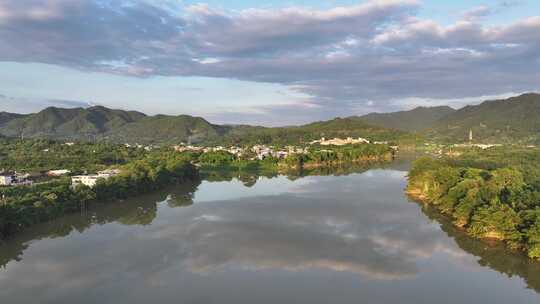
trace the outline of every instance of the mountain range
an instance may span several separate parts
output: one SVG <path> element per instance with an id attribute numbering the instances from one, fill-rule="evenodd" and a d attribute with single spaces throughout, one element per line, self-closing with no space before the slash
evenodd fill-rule
<path id="1" fill-rule="evenodd" d="M 4 112 L 0 113 L 0 135 L 11 137 L 38 138 L 45 138 L 63 140 L 104 140 L 123 143 L 165 143 L 169 144 L 182 142 L 199 143 L 263 143 L 286 144 L 298 142 L 307 142 L 324 136 L 329 137 L 338 136 L 342 137 L 359 136 L 375 139 L 394 140 L 406 135 L 406 132 L 370 125 L 357 117 L 339 118 L 327 121 L 316 122 L 301 126 L 271 128 L 267 127 L 240 125 L 231 126 L 213 124 L 202 118 L 185 115 L 174 116 L 166 115 L 149 116 L 142 113 L 133 111 L 115 110 L 100 106 L 95 107 L 66 109 L 53 107 L 47 108 L 37 113 L 24 115 Z"/>
<path id="2" fill-rule="evenodd" d="M 480 143 L 512 143 L 525 144 L 540 143 L 540 94 L 534 93 L 528 93 L 506 99 L 488 100 L 476 105 L 471 105 L 455 110 L 447 106 L 437 107 L 419 107 L 412 110 L 390 113 L 372 113 L 359 118 L 373 125 L 413 132 L 421 134 L 427 138 L 438 142 L 457 143 L 468 141 L 470 132 L 473 134 L 473 142 Z"/>
<path id="3" fill-rule="evenodd" d="M 467 140 L 471 130 L 473 134 L 473 141 L 490 143 L 540 143 L 540 94 L 533 93 L 530 93 L 506 99 L 485 101 L 478 105 L 464 107 L 436 121 L 426 133 L 433 138 L 446 141 Z"/>
<path id="4" fill-rule="evenodd" d="M 71 140 L 109 140 L 119 142 L 139 142 L 143 143 L 168 141 L 173 142 L 185 141 L 192 137 L 196 139 L 222 135 L 225 128 L 220 126 L 211 124 L 202 118 L 185 115 L 175 116 L 158 115 L 154 116 L 148 116 L 140 112 L 109 109 L 102 106 L 66 109 L 53 107 L 47 108 L 37 113 L 24 115 L 4 112 L 0 113 L 0 134 L 11 137 L 44 138 Z"/>
<path id="5" fill-rule="evenodd" d="M 438 106 L 436 107 L 418 107 L 411 110 L 388 113 L 372 113 L 359 117 L 364 121 L 372 125 L 388 128 L 392 128 L 405 131 L 414 132 L 422 131 L 431 127 L 439 120 L 448 115 L 456 111 L 456 110 L 448 106 Z"/>
<path id="6" fill-rule="evenodd" d="M 540 94 L 530 93 L 502 100 L 493 100 L 455 110 L 447 106 L 431 107 L 419 107 L 411 110 L 391 113 L 372 113 L 362 116 L 355 116 L 311 123 L 306 125 L 274 128 L 242 125 L 234 126 L 213 124 L 202 118 L 185 115 L 174 116 L 166 115 L 149 116 L 139 112 L 110 109 L 102 106 L 66 109 L 51 107 L 34 114 L 19 114 L 0 112 L 0 135 L 11 137 L 44 138 L 67 140 L 104 140 L 116 142 L 143 143 L 172 143 L 187 142 L 198 143 L 202 142 L 215 143 L 280 143 L 306 142 L 321 137 L 338 137 L 359 136 L 377 140 L 409 140 L 419 134 L 435 140 L 451 142 L 463 142 L 468 138 L 469 130 L 473 131 L 475 142 L 512 142 L 531 143 L 540 141 Z"/>

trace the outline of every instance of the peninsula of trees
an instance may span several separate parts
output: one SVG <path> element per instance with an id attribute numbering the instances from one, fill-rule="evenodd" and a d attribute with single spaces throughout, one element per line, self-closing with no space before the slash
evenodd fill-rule
<path id="1" fill-rule="evenodd" d="M 442 213 L 452 218 L 455 225 L 465 230 L 467 234 L 477 238 L 498 240 L 507 244 L 510 248 L 525 251 L 530 258 L 540 259 L 540 152 L 535 149 L 511 149 L 503 147 L 484 150 L 478 149 L 469 150 L 458 156 L 439 159 L 425 157 L 417 160 L 409 174 L 408 192 L 412 197 L 432 206 Z"/>

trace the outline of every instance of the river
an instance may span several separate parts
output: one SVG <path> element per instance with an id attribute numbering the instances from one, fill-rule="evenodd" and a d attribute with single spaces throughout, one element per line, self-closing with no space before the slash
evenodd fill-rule
<path id="1" fill-rule="evenodd" d="M 202 303 L 248 304 L 281 303 L 440 303 L 540 303 L 540 264 L 502 247 L 471 239 L 455 229 L 443 218 L 407 198 L 403 192 L 409 161 L 398 161 L 389 165 L 330 172 L 308 176 L 240 176 L 214 174 L 201 183 L 177 186 L 158 193 L 112 204 L 102 205 L 47 223 L 35 226 L 0 244 L 0 303 Z"/>

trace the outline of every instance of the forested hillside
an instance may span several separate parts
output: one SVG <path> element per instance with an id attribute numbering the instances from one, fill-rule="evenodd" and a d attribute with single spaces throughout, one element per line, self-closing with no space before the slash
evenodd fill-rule
<path id="1" fill-rule="evenodd" d="M 357 117 L 352 117 L 348 118 L 337 118 L 326 121 L 321 121 L 299 126 L 269 128 L 244 126 L 232 128 L 227 133 L 221 141 L 227 143 L 252 143 L 277 144 L 308 143 L 316 139 L 323 137 L 329 138 L 338 137 L 342 138 L 351 137 L 362 137 L 374 141 L 395 141 L 414 142 L 414 136 L 406 132 L 393 129 L 389 129 L 370 125 Z"/>
<path id="2" fill-rule="evenodd" d="M 103 107 L 92 107 L 87 109 L 79 108 L 72 109 L 48 108 L 38 113 L 26 115 L 4 113 L 0 114 L 0 135 L 12 137 L 39 138 L 70 140 L 103 140 L 120 143 L 165 143 L 169 144 L 182 142 L 201 143 L 230 144 L 266 143 L 285 144 L 308 142 L 321 137 L 364 137 L 369 139 L 382 141 L 387 140 L 410 139 L 406 132 L 369 125 L 358 117 L 333 119 L 300 126 L 270 128 L 253 126 L 232 126 L 211 124 L 203 118 L 186 115 L 173 116 L 165 115 L 148 116 L 142 113 L 132 111 L 114 110 Z"/>
<path id="3" fill-rule="evenodd" d="M 540 139 L 540 94 L 531 93 L 507 99 L 501 100 L 486 101 L 478 105 L 472 106 L 467 106 L 452 113 L 438 121 L 429 133 L 431 137 L 445 141 L 452 142 L 458 142 L 468 140 L 469 130 L 473 130 L 473 138 L 475 142 L 505 143 L 538 143 Z"/>
<path id="4" fill-rule="evenodd" d="M 200 141 L 223 133 L 225 128 L 213 125 L 201 118 L 184 115 L 176 116 L 168 116 L 164 115 L 150 116 L 134 111 L 114 110 L 99 106 L 99 107 L 66 109 L 51 107 L 34 114 L 24 115 L 5 113 L 0 113 L 0 134 L 12 137 L 41 138 L 75 140 L 100 140 L 104 139 L 119 142 L 138 142 L 142 143 L 187 141 L 192 138 Z"/>
<path id="5" fill-rule="evenodd" d="M 407 111 L 402 111 L 390 113 L 372 113 L 358 117 L 371 125 L 382 127 L 414 132 L 422 131 L 433 126 L 435 122 L 448 115 L 456 111 L 452 108 L 447 106 L 441 106 L 437 107 L 420 107 Z"/>

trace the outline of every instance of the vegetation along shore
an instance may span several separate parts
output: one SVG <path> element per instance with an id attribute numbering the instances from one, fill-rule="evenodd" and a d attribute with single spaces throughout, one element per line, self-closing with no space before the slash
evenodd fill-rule
<path id="1" fill-rule="evenodd" d="M 407 192 L 412 198 L 433 206 L 442 213 L 450 217 L 455 225 L 461 228 L 468 234 L 476 238 L 497 240 L 503 242 L 512 249 L 525 251 L 530 258 L 540 259 L 540 155 L 537 150 L 500 147 L 486 150 L 474 149 L 462 152 L 459 156 L 436 159 L 425 157 L 416 160 L 409 174 Z"/>
<path id="2" fill-rule="evenodd" d="M 261 145 L 225 148 L 221 147 L 196 147 L 187 145 L 175 146 L 137 146 L 101 143 L 67 142 L 60 142 L 48 140 L 22 140 L 5 138 L 0 140 L 0 168 L 2 168 L 0 187 L 0 238 L 4 238 L 33 224 L 50 220 L 68 213 L 77 212 L 91 203 L 111 201 L 135 196 L 162 188 L 170 184 L 196 181 L 200 179 L 199 171 L 226 170 L 239 172 L 262 171 L 277 173 L 350 163 L 365 163 L 375 161 L 387 161 L 392 159 L 395 151 L 386 144 L 373 144 L 365 142 L 360 144 L 348 144 L 346 140 L 342 146 L 330 145 L 326 146 L 314 145 L 307 147 L 276 147 Z"/>

